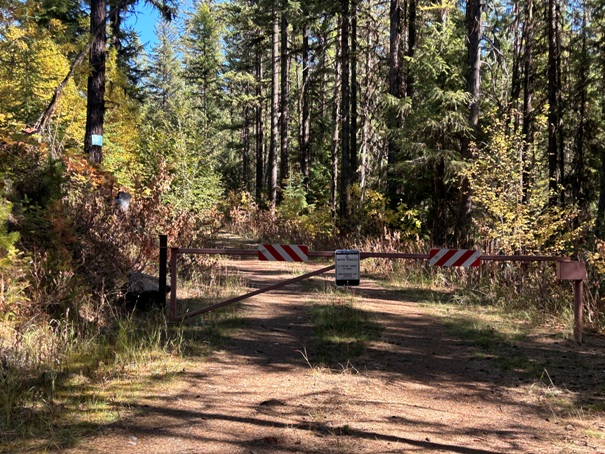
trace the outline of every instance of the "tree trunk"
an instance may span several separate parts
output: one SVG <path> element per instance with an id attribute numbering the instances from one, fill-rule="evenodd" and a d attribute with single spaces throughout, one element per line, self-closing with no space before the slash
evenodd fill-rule
<path id="1" fill-rule="evenodd" d="M 256 54 L 256 101 L 257 103 L 255 115 L 256 114 L 255 130 L 256 144 L 255 148 L 256 156 L 256 163 L 255 194 L 257 203 L 260 203 L 262 199 L 264 175 L 263 169 L 264 169 L 263 145 L 264 139 L 264 126 L 263 122 L 264 114 L 263 110 L 262 89 L 263 66 L 262 63 L 262 52 L 259 45 Z"/>
<path id="2" fill-rule="evenodd" d="M 359 181 L 358 170 L 358 147 L 357 143 L 358 127 L 358 90 L 357 65 L 358 61 L 357 44 L 357 0 L 351 0 L 351 53 L 350 57 L 351 75 L 351 84 L 350 88 L 351 92 L 351 123 L 350 132 L 351 136 L 350 145 L 350 164 L 351 187 Z M 355 211 L 360 213 L 360 207 L 356 206 Z M 360 217 L 356 216 L 353 218 L 356 220 Z M 349 209 L 353 210 L 352 205 Z"/>
<path id="3" fill-rule="evenodd" d="M 559 185 L 558 173 L 559 165 L 558 159 L 559 155 L 559 108 L 558 104 L 559 98 L 558 57 L 559 52 L 558 39 L 557 4 L 557 0 L 549 0 L 548 7 L 548 100 L 549 104 L 548 119 L 548 149 L 549 205 L 556 205 L 558 197 Z"/>
<path id="4" fill-rule="evenodd" d="M 599 197 L 597 209 L 596 223 L 595 230 L 596 236 L 602 240 L 605 240 L 605 147 L 602 142 L 599 142 L 598 149 L 600 160 L 600 176 Z M 599 90 L 600 104 L 600 112 L 602 116 L 605 116 L 605 53 L 602 47 L 598 50 L 600 50 L 599 60 L 601 77 Z"/>
<path id="5" fill-rule="evenodd" d="M 433 246 L 438 247 L 446 246 L 447 229 L 446 226 L 446 205 L 447 189 L 445 183 L 445 164 L 444 157 L 441 156 L 435 166 L 435 173 L 433 182 L 434 186 L 433 207 L 433 225 L 431 230 L 432 234 L 432 242 Z"/>
<path id="6" fill-rule="evenodd" d="M 281 55 L 280 59 L 281 73 L 280 132 L 281 137 L 280 146 L 280 186 L 283 190 L 286 186 L 289 175 L 289 160 L 288 137 L 289 109 L 289 82 L 288 73 L 289 65 L 288 42 L 288 29 L 287 6 L 287 0 L 282 0 L 281 25 Z"/>
<path id="7" fill-rule="evenodd" d="M 522 162 L 523 170 L 522 182 L 523 192 L 523 203 L 529 202 L 529 187 L 531 183 L 531 169 L 533 165 L 533 135 L 533 108 L 534 80 L 533 57 L 534 35 L 533 0 L 527 0 L 523 34 L 524 50 L 523 102 L 523 117 L 522 134 L 524 141 Z"/>
<path id="8" fill-rule="evenodd" d="M 579 67 L 578 84 L 578 100 L 579 104 L 578 113 L 579 117 L 578 122 L 578 130 L 575 136 L 575 147 L 573 177 L 573 183 L 571 189 L 573 197 L 573 201 L 583 208 L 587 208 L 587 196 L 585 188 L 585 170 L 584 143 L 586 135 L 586 117 L 588 81 L 590 66 L 587 42 L 587 36 L 589 32 L 587 29 L 588 17 L 587 5 L 584 5 L 581 40 L 582 39 Z"/>
<path id="9" fill-rule="evenodd" d="M 339 15 L 337 28 L 338 34 L 336 41 L 334 79 L 333 114 L 332 112 L 333 125 L 331 147 L 331 158 L 332 163 L 331 176 L 331 204 L 333 217 L 337 215 L 337 203 L 339 164 L 338 154 L 340 142 L 340 134 L 342 118 L 340 109 L 341 105 L 340 99 L 342 80 L 342 38 L 341 34 L 342 28 L 342 16 Z"/>
<path id="10" fill-rule="evenodd" d="M 110 7 L 111 10 L 108 16 L 109 21 L 110 33 L 110 40 L 109 45 L 114 48 L 120 57 L 123 51 L 121 39 L 122 37 L 122 14 L 126 9 L 128 7 L 127 2 L 118 2 L 118 4 L 112 8 Z"/>
<path id="11" fill-rule="evenodd" d="M 301 131 L 300 146 L 301 152 L 300 165 L 303 182 L 303 188 L 308 194 L 309 186 L 310 141 L 310 122 L 309 77 L 309 49 L 308 8 L 303 1 L 303 8 L 304 14 L 302 30 L 302 108 Z"/>
<path id="12" fill-rule="evenodd" d="M 359 184 L 361 196 L 360 201 L 363 207 L 365 191 L 367 187 L 367 171 L 370 164 L 371 130 L 371 114 L 376 111 L 376 105 L 374 101 L 377 97 L 375 93 L 376 86 L 373 82 L 372 68 L 374 68 L 377 63 L 374 50 L 380 45 L 379 40 L 376 35 L 367 27 L 367 32 L 362 39 L 367 44 L 364 49 L 363 56 L 364 60 L 363 81 L 363 90 L 360 89 L 361 106 L 360 111 L 360 138 L 359 157 L 360 161 L 359 170 Z"/>
<path id="13" fill-rule="evenodd" d="M 478 131 L 479 117 L 480 89 L 481 76 L 480 71 L 481 62 L 480 55 L 481 27 L 481 18 L 482 8 L 480 0 L 468 0 L 466 13 L 468 48 L 468 69 L 467 90 L 471 98 L 469 109 L 469 124 L 472 136 L 463 138 L 462 142 L 461 155 L 464 160 L 472 159 L 471 141 L 476 140 Z M 472 209 L 472 191 L 467 176 L 462 176 L 460 182 L 459 204 L 455 228 L 455 240 L 461 247 L 469 247 L 471 239 L 469 234 L 470 224 L 470 217 Z"/>
<path id="14" fill-rule="evenodd" d="M 605 150 L 601 146 L 601 153 L 600 160 L 601 158 L 600 169 L 600 178 L 599 197 L 597 210 L 596 229 L 596 236 L 602 240 L 605 240 Z"/>
<path id="15" fill-rule="evenodd" d="M 250 169 L 250 120 L 249 109 L 246 105 L 243 109 L 244 126 L 242 132 L 242 172 L 243 178 L 244 188 L 247 192 L 251 192 L 252 188 L 251 186 Z"/>
<path id="16" fill-rule="evenodd" d="M 507 117 L 513 120 L 514 127 L 514 131 L 517 132 L 520 124 L 519 107 L 519 103 L 521 94 L 521 78 L 520 74 L 521 68 L 521 43 L 522 37 L 519 29 L 520 17 L 520 13 L 518 0 L 514 0 L 512 8 L 513 21 L 512 26 L 513 32 L 512 55 L 511 93 L 507 111 Z"/>
<path id="17" fill-rule="evenodd" d="M 342 129 L 341 152 L 341 173 L 340 196 L 340 214 L 341 222 L 349 221 L 351 215 L 351 191 L 352 181 L 350 157 L 351 157 L 350 144 L 351 134 L 350 113 L 350 99 L 351 95 L 350 80 L 350 55 L 349 38 L 350 16 L 350 0 L 341 0 L 342 17 L 341 36 L 341 63 L 342 73 L 341 96 L 341 125 Z"/>
<path id="18" fill-rule="evenodd" d="M 469 122 L 474 140 L 478 131 L 480 95 L 480 86 L 481 78 L 480 69 L 481 65 L 480 52 L 481 30 L 482 23 L 481 18 L 482 7 L 480 0 L 468 0 L 466 16 L 467 17 L 468 49 L 468 67 L 470 71 L 467 83 L 467 91 L 471 96 L 470 113 Z M 470 157 L 470 151 L 467 147 L 465 157 Z"/>
<path id="19" fill-rule="evenodd" d="M 402 0 L 391 0 L 389 17 L 390 21 L 389 52 L 389 95 L 399 101 L 402 97 L 402 68 L 401 55 L 402 39 L 404 32 L 404 10 Z M 391 108 L 388 114 L 388 126 L 390 130 L 388 136 L 387 173 L 387 192 L 390 208 L 395 209 L 399 203 L 397 190 L 398 186 L 395 169 L 399 148 L 394 132 L 401 127 L 398 113 L 396 108 Z"/>
<path id="20" fill-rule="evenodd" d="M 105 86 L 106 34 L 106 21 L 107 9 L 106 0 L 91 0 L 90 31 L 93 36 L 93 40 L 90 53 L 90 74 L 88 78 L 87 113 L 86 126 L 84 142 L 84 150 L 89 156 L 91 162 L 99 164 L 102 160 L 102 147 L 105 106 L 104 100 Z"/>
<path id="21" fill-rule="evenodd" d="M 90 51 L 92 44 L 91 40 L 78 55 L 72 64 L 68 73 L 55 90 L 48 106 L 40 116 L 33 127 L 25 130 L 25 132 L 29 134 L 42 132 L 45 129 L 53 114 L 59 102 L 63 92 L 74 72 L 83 62 L 86 56 Z"/>
<path id="22" fill-rule="evenodd" d="M 407 45 L 406 56 L 410 59 L 414 59 L 415 52 L 417 33 L 417 0 L 409 0 L 408 13 L 408 41 Z M 405 84 L 406 92 L 406 96 L 410 98 L 413 97 L 414 91 L 414 78 L 413 74 L 408 68 L 406 75 L 406 80 Z"/>
<path id="23" fill-rule="evenodd" d="M 272 80 L 271 99 L 271 129 L 270 146 L 268 160 L 269 167 L 268 176 L 269 205 L 273 211 L 276 205 L 277 189 L 277 175 L 278 171 L 277 154 L 277 147 L 279 135 L 279 67 L 278 63 L 279 57 L 279 20 L 276 6 L 274 6 L 273 15 L 272 49 L 271 56 L 271 76 Z"/>

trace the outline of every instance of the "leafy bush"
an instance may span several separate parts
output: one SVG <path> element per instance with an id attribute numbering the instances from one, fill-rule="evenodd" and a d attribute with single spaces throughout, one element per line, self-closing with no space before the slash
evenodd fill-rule
<path id="1" fill-rule="evenodd" d="M 550 206 L 548 202 L 548 183 L 541 174 L 539 168 L 526 169 L 526 165 L 520 157 L 527 153 L 529 145 L 524 142 L 519 134 L 512 136 L 502 121 L 494 119 L 494 124 L 487 128 L 486 134 L 490 139 L 484 144 L 475 148 L 476 157 L 471 166 L 466 169 L 465 173 L 468 177 L 473 191 L 473 201 L 476 206 L 474 220 L 484 251 L 507 254 L 524 253 L 549 253 L 555 255 L 577 254 L 592 229 L 592 223 L 584 219 L 581 211 L 573 206 L 564 207 Z"/>
<path id="2" fill-rule="evenodd" d="M 27 287 L 27 282 L 25 275 L 27 269 L 27 265 L 22 252 L 18 249 L 17 244 L 19 240 L 19 232 L 8 232 L 8 222 L 12 207 L 11 203 L 4 199 L 0 199 L 0 318 L 5 319 L 18 315 L 27 300 L 24 292 Z"/>

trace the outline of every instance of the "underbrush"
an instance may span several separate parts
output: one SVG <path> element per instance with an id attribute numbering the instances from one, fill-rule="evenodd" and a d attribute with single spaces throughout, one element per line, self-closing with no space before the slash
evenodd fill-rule
<path id="1" fill-rule="evenodd" d="M 574 302 L 573 283 L 568 281 L 557 281 L 555 273 L 555 264 L 540 262 L 519 264 L 509 263 L 485 262 L 477 269 L 431 267 L 427 262 L 412 262 L 406 261 L 392 265 L 392 272 L 386 276 L 389 285 L 396 287 L 417 287 L 427 289 L 447 289 L 447 297 L 438 302 L 461 307 L 483 307 L 498 310 L 503 316 L 523 320 L 533 325 L 547 325 L 571 332 L 573 325 L 573 310 Z M 594 289 L 598 287 L 598 282 L 588 279 L 585 284 L 584 329 L 600 332 L 605 328 L 605 320 L 594 297 Z"/>
<path id="2" fill-rule="evenodd" d="M 8 453 L 27 440 L 44 440 L 41 449 L 68 447 L 77 435 L 116 420 L 133 410 L 127 404 L 155 379 L 172 377 L 185 367 L 190 356 L 202 355 L 223 342 L 238 322 L 237 310 L 232 307 L 208 315 L 195 323 L 176 326 L 168 324 L 162 311 L 139 314 L 127 311 L 124 304 L 129 272 L 137 271 L 155 274 L 159 259 L 158 234 L 167 234 L 171 245 L 201 247 L 219 227 L 259 242 L 307 244 L 311 250 L 359 249 L 363 251 L 427 253 L 432 245 L 419 238 L 413 213 L 401 213 L 412 228 L 390 231 L 383 211 L 384 201 L 376 196 L 360 215 L 364 220 L 357 232 L 343 236 L 328 207 L 308 205 L 296 187 L 290 187 L 280 207 L 273 213 L 261 210 L 248 194 L 231 195 L 223 206 L 195 212 L 170 206 L 165 198 L 171 179 L 160 166 L 157 175 L 142 187 L 120 188 L 131 192 L 132 201 L 127 212 L 113 204 L 118 184 L 110 174 L 90 164 L 82 157 L 65 156 L 62 162 L 45 161 L 34 145 L 0 146 L 1 197 L 0 202 L 0 373 L 4 384 L 0 389 L 0 444 Z M 553 264 L 485 264 L 478 270 L 432 268 L 427 261 L 372 259 L 362 261 L 362 274 L 386 280 L 390 285 L 448 290 L 442 303 L 455 307 L 496 308 L 501 314 L 534 323 L 557 325 L 571 332 L 572 296 L 571 283 L 555 282 Z M 346 293 L 334 293 L 330 303 L 313 307 L 317 342 L 313 363 L 335 365 L 363 356 L 364 344 L 379 334 L 379 329 Z M 179 298 L 182 313 L 239 293 L 247 284 L 216 257 L 182 255 L 179 259 Z M 603 260 L 599 252 L 589 256 L 585 322 L 588 329 L 604 330 L 600 291 Z"/>
<path id="3" fill-rule="evenodd" d="M 162 311 L 133 312 L 127 308 L 128 274 L 137 271 L 157 275 L 159 253 L 158 234 L 168 234 L 175 243 L 194 245 L 215 228 L 216 216 L 212 210 L 195 212 L 176 209 L 166 204 L 164 198 L 170 186 L 170 175 L 163 169 L 144 186 L 129 188 L 119 186 L 114 177 L 101 167 L 91 165 L 84 156 L 64 154 L 61 160 L 52 160 L 38 143 L 17 142 L 0 146 L 0 376 L 0 452 L 14 452 L 28 448 L 37 451 L 67 447 L 82 434 L 119 419 L 129 412 L 128 403 L 153 380 L 168 378 L 182 370 L 190 355 L 202 355 L 222 342 L 235 317 L 233 312 L 220 312 L 183 326 L 170 325 Z M 127 210 L 122 209 L 113 201 L 118 189 L 128 191 L 132 198 Z M 192 275 L 198 263 L 189 263 L 179 269 Z M 218 271 L 205 274 L 217 276 Z"/>

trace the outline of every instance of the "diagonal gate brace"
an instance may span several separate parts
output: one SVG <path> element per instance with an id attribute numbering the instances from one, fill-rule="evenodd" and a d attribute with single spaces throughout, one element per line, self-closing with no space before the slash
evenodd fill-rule
<path id="1" fill-rule="evenodd" d="M 303 275 L 274 284 L 261 289 L 256 290 L 243 295 L 196 310 L 177 317 L 172 317 L 174 321 L 182 321 L 213 310 L 222 307 L 229 305 L 254 296 L 274 290 L 278 289 L 287 285 L 295 283 L 330 271 L 334 269 L 336 265 L 332 265 L 307 273 Z M 176 307 L 171 307 L 171 313 L 176 314 Z M 171 301 L 171 306 L 176 305 L 176 301 Z"/>

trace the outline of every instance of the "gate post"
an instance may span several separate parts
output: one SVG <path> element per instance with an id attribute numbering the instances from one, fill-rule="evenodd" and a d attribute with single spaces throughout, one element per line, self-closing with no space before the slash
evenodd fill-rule
<path id="1" fill-rule="evenodd" d="M 166 290 L 167 268 L 167 235 L 159 235 L 159 242 L 160 246 L 159 257 L 159 302 L 163 309 L 166 305 Z"/>
<path id="2" fill-rule="evenodd" d="M 583 317 L 583 280 L 575 280 L 574 283 L 574 335 L 575 339 L 578 344 L 582 344 Z"/>
<path id="3" fill-rule="evenodd" d="M 176 316 L 176 298 L 177 292 L 177 262 L 178 248 L 170 248 L 171 252 L 170 263 L 171 283 L 170 300 L 170 320 L 175 322 Z"/>

